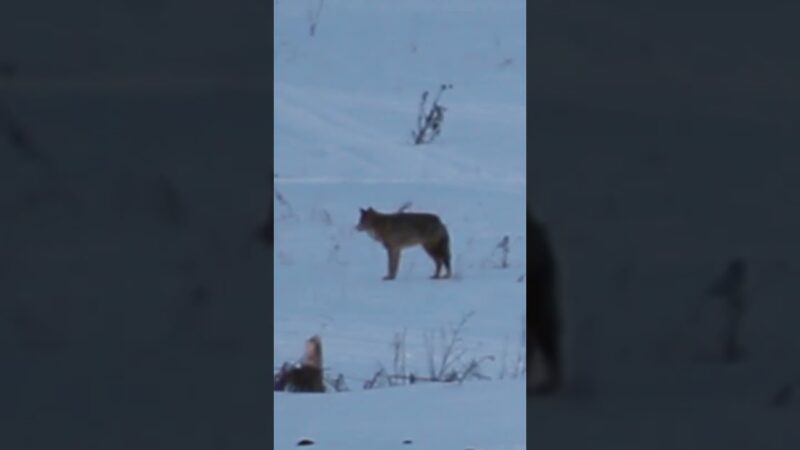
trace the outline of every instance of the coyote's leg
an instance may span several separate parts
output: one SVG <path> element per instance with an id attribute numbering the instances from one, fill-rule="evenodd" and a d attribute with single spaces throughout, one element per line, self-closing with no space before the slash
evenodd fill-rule
<path id="1" fill-rule="evenodd" d="M 440 272 L 442 265 L 441 259 L 436 250 L 436 246 L 429 244 L 423 244 L 423 247 L 428 255 L 431 257 L 435 264 L 435 273 L 431 277 L 431 279 L 436 279 L 440 277 Z"/>
<path id="2" fill-rule="evenodd" d="M 450 278 L 451 274 L 450 260 L 449 251 L 448 254 L 444 256 L 442 261 L 444 266 L 446 270 L 446 274 L 442 277 L 445 278 Z"/>
<path id="3" fill-rule="evenodd" d="M 387 247 L 388 259 L 388 274 L 382 279 L 387 280 L 391 280 L 395 279 L 398 270 L 400 255 L 400 249 L 392 247 Z"/>
<path id="4" fill-rule="evenodd" d="M 436 279 L 441 278 L 449 278 L 451 274 L 450 265 L 450 257 L 449 240 L 446 234 L 440 241 L 434 244 L 424 246 L 427 252 L 435 262 L 436 266 L 436 273 L 432 278 Z M 439 275 L 443 266 L 447 272 L 443 275 Z"/>

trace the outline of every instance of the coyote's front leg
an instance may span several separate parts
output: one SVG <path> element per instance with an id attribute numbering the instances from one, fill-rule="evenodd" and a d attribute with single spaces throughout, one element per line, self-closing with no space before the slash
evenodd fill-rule
<path id="1" fill-rule="evenodd" d="M 394 280 L 396 277 L 398 269 L 400 256 L 400 248 L 391 247 L 387 246 L 388 260 L 388 274 L 382 279 L 387 280 Z"/>

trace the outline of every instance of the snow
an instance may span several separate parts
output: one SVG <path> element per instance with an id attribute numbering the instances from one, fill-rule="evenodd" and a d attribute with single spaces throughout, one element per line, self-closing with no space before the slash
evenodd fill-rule
<path id="1" fill-rule="evenodd" d="M 518 360 L 524 358 L 525 275 L 525 2 L 369 2 L 324 3 L 314 37 L 309 35 L 309 10 L 316 10 L 319 2 L 277 2 L 275 12 L 275 177 L 275 295 L 274 362 L 276 367 L 299 358 L 305 339 L 317 333 L 322 339 L 325 369 L 330 377 L 343 376 L 349 390 L 318 395 L 275 393 L 275 448 L 287 448 L 307 437 L 324 449 L 419 448 L 521 449 L 525 447 L 525 386 Z M 387 252 L 367 235 L 354 230 L 362 207 L 392 212 L 408 201 L 413 211 L 439 214 L 451 234 L 454 277 L 448 280 L 429 280 L 435 266 L 421 248 L 404 250 L 397 280 L 385 282 Z M 464 362 L 480 359 L 484 380 L 470 379 L 458 384 L 424 383 L 365 389 L 365 385 L 382 367 L 392 373 L 395 335 L 405 335 L 405 370 L 423 378 L 429 375 L 429 342 L 467 318 L 459 337 Z M 431 145 L 417 146 L 410 144 L 420 97 L 426 89 L 434 96 L 442 83 L 454 85 L 443 93 L 440 101 L 447 109 L 442 133 Z M 502 251 L 496 247 L 506 235 L 510 239 L 506 268 L 501 267 Z M 441 357 L 441 341 L 435 340 L 435 358 Z"/>
<path id="2" fill-rule="evenodd" d="M 0 78 L 0 126 L 6 131 L 8 113 L 32 136 L 35 151 L 22 151 L 0 136 L 0 347 L 3 356 L 0 419 L 4 448 L 250 448 L 267 437 L 270 396 L 275 400 L 275 448 L 289 448 L 307 436 L 320 448 L 518 449 L 523 448 L 709 449 L 800 448 L 800 387 L 776 408 L 775 396 L 800 378 L 798 279 L 797 148 L 791 142 L 791 77 L 787 77 L 783 25 L 797 16 L 780 9 L 732 12 L 748 25 L 757 17 L 769 33 L 739 33 L 736 42 L 760 40 L 743 51 L 760 62 L 743 66 L 736 51 L 721 54 L 727 75 L 708 58 L 708 28 L 718 11 L 663 11 L 638 21 L 606 8 L 601 20 L 526 24 L 524 0 L 326 0 L 314 38 L 308 35 L 308 15 L 318 0 L 241 1 L 228 10 L 209 0 L 89 2 L 95 14 L 65 2 L 4 2 L 0 16 L 0 64 L 19 68 L 13 79 Z M 563 267 L 568 387 L 562 395 L 525 401 L 522 381 L 510 376 L 518 353 L 524 305 L 524 190 L 550 230 Z M 406 202 L 441 215 L 453 235 L 456 279 L 431 282 L 432 264 L 419 248 L 405 251 L 397 281 L 384 283 L 385 253 L 367 236 L 353 231 L 359 206 L 391 211 Z M 481 365 L 485 380 L 362 389 L 378 368 L 392 369 L 394 335 L 405 331 L 407 367 L 422 376 L 427 372 L 425 337 L 470 315 L 462 335 L 466 357 L 495 356 Z M 751 268 L 743 333 L 746 357 L 738 366 L 718 361 L 721 304 L 703 293 L 732 257 L 743 257 Z M 271 394 L 268 377 L 275 366 L 298 357 L 309 334 L 321 334 L 329 375 L 343 374 L 351 391 L 321 395 Z M 270 161 L 263 119 L 270 104 L 264 11 L 275 4 L 275 186 L 291 207 L 276 203 L 275 259 L 252 235 L 263 219 Z M 441 102 L 448 108 L 442 134 L 431 146 L 408 145 L 421 93 L 452 82 Z M 638 37 L 657 21 L 675 37 L 655 42 L 659 63 L 642 62 Z M 266 359 L 269 273 L 275 270 L 275 360 Z M 572 69 L 530 72 L 539 89 L 535 96 L 525 88 L 526 50 L 543 67 L 571 65 Z M 526 162 L 526 98 L 539 110 Z M 499 269 L 498 241 L 510 237 L 509 269 Z M 609 32 L 617 45 L 595 45 L 594 36 Z M 526 49 L 524 35 L 532 36 L 545 51 Z M 596 18 L 594 5 L 572 17 Z M 738 20 L 721 24 L 724 30 L 741 28 Z M 615 67 L 596 69 L 611 58 Z"/>
<path id="3" fill-rule="evenodd" d="M 275 393 L 275 448 L 292 448 L 302 439 L 313 439 L 316 449 L 363 448 L 408 449 L 415 448 L 485 448 L 519 450 L 526 448 L 524 442 L 525 412 L 524 383 L 519 381 L 495 381 L 458 384 L 432 384 L 371 390 L 357 393 L 342 393 L 326 395 Z"/>
<path id="4" fill-rule="evenodd" d="M 402 2 L 402 6 L 376 1 L 325 4 L 315 38 L 308 37 L 307 11 L 317 2 L 280 2 L 276 10 L 276 187 L 293 207 L 295 216 L 276 203 L 276 364 L 299 357 L 304 337 L 319 332 L 326 346 L 326 367 L 353 380 L 350 392 L 315 396 L 277 394 L 276 445 L 290 445 L 307 436 L 324 448 L 392 447 L 406 437 L 427 446 L 433 436 L 415 439 L 429 419 L 423 412 L 445 404 L 458 413 L 436 420 L 441 433 L 429 448 L 496 448 L 527 443 L 489 429 L 462 426 L 475 389 L 493 395 L 482 412 L 491 421 L 510 422 L 516 397 L 501 391 L 515 382 L 497 380 L 498 363 L 486 365 L 493 381 L 470 381 L 458 386 L 429 385 L 360 391 L 359 378 L 392 364 L 390 342 L 395 332 L 408 329 L 410 362 L 420 367 L 421 333 L 475 310 L 465 337 L 476 353 L 500 355 L 505 342 L 514 342 L 516 321 L 514 271 L 526 262 L 512 252 L 511 268 L 503 271 L 482 264 L 501 234 L 524 240 L 518 184 L 528 187 L 528 200 L 549 227 L 563 270 L 568 388 L 561 395 L 527 401 L 528 443 L 539 448 L 794 448 L 799 441 L 797 384 L 793 399 L 776 407 L 775 395 L 800 377 L 797 291 L 798 216 L 795 212 L 797 153 L 781 126 L 768 124 L 759 107 L 713 101 L 687 113 L 688 88 L 672 86 L 646 95 L 631 95 L 660 85 L 669 69 L 648 65 L 645 75 L 622 55 L 616 72 L 598 69 L 590 37 L 575 71 L 537 72 L 537 134 L 531 137 L 531 172 L 525 173 L 524 156 L 513 149 L 524 146 L 524 2 Z M 374 242 L 352 230 L 359 207 L 394 209 L 411 200 L 415 209 L 439 212 L 453 231 L 460 278 L 436 285 L 425 279 L 432 267 L 421 252 L 408 251 L 396 283 L 381 282 L 386 257 Z M 746 355 L 741 363 L 727 366 L 719 359 L 724 303 L 704 293 L 732 258 L 743 257 L 751 268 L 745 288 L 747 303 L 742 334 Z M 444 82 L 455 84 L 442 98 L 448 109 L 443 134 L 433 145 L 420 149 L 407 146 L 419 92 Z M 571 62 L 572 37 L 543 23 L 540 39 L 559 38 L 543 55 L 562 66 Z M 709 82 L 708 98 L 739 97 L 741 88 Z M 396 420 L 380 422 L 387 410 Z"/>

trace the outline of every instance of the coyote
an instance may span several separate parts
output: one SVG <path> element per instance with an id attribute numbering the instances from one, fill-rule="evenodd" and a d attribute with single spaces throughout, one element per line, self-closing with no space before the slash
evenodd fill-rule
<path id="1" fill-rule="evenodd" d="M 527 353 L 528 379 L 528 395 L 549 394 L 558 390 L 563 382 L 561 346 L 560 346 L 562 327 L 558 304 L 558 275 L 557 264 L 551 244 L 544 226 L 529 213 L 527 227 L 529 254 L 533 255 L 533 270 L 529 273 L 527 289 L 528 301 L 527 324 L 530 338 Z M 539 352 L 547 367 L 547 378 L 542 384 L 533 385 L 531 369 L 535 351 Z"/>
<path id="2" fill-rule="evenodd" d="M 361 217 L 356 229 L 360 231 L 365 231 L 372 237 L 383 244 L 388 253 L 388 272 L 383 280 L 394 280 L 397 274 L 402 249 L 416 245 L 422 245 L 426 252 L 433 260 L 436 267 L 432 279 L 449 278 L 451 274 L 449 236 L 446 228 L 437 215 L 426 213 L 381 213 L 371 208 L 366 209 L 360 208 Z M 440 276 L 442 267 L 446 268 L 446 275 Z"/>

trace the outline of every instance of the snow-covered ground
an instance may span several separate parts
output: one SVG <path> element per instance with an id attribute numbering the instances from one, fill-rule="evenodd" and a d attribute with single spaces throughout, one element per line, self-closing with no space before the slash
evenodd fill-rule
<path id="1" fill-rule="evenodd" d="M 276 395 L 276 444 L 289 445 L 306 436 L 325 448 L 394 446 L 406 438 L 427 446 L 412 428 L 429 417 L 418 412 L 445 406 L 456 413 L 436 421 L 444 436 L 429 448 L 497 448 L 518 444 L 509 435 L 462 426 L 475 390 L 496 395 L 482 413 L 501 423 L 512 421 L 514 381 L 469 382 L 461 386 L 421 386 L 361 391 L 359 381 L 391 363 L 393 333 L 409 329 L 409 362 L 424 370 L 424 345 L 418 336 L 441 323 L 453 323 L 465 311 L 475 311 L 465 338 L 475 354 L 501 354 L 507 338 L 513 342 L 523 287 L 512 282 L 525 261 L 512 244 L 511 269 L 498 270 L 482 264 L 501 234 L 524 240 L 518 181 L 527 177 L 528 199 L 550 228 L 563 268 L 568 387 L 563 395 L 527 402 L 528 443 L 539 448 L 794 448 L 800 437 L 797 388 L 782 390 L 800 379 L 797 286 L 796 194 L 797 150 L 785 144 L 786 129 L 753 119 L 759 108 L 730 110 L 713 89 L 696 94 L 710 106 L 685 112 L 688 92 L 680 77 L 702 61 L 669 52 L 693 47 L 690 40 L 656 46 L 666 60 L 627 72 L 628 47 L 620 46 L 619 73 L 597 69 L 592 37 L 582 39 L 542 22 L 529 30 L 546 62 L 574 63 L 576 70 L 535 73 L 537 124 L 529 152 L 532 172 L 524 173 L 525 158 L 515 147 L 524 147 L 524 2 L 402 2 L 325 3 L 314 38 L 308 35 L 309 15 L 318 2 L 280 2 L 276 7 L 276 188 L 291 207 L 276 203 L 276 364 L 299 357 L 304 337 L 318 333 L 324 338 L 327 369 L 345 376 L 352 391 L 324 396 Z M 359 207 L 393 208 L 412 200 L 415 209 L 437 211 L 453 230 L 458 279 L 442 284 L 424 279 L 432 268 L 422 251 L 408 251 L 396 283 L 381 282 L 386 257 L 376 244 L 353 230 Z M 745 285 L 747 307 L 741 333 L 746 355 L 741 363 L 729 366 L 719 361 L 725 304 L 705 293 L 733 257 L 743 257 L 750 268 Z M 442 97 L 448 108 L 443 135 L 434 145 L 419 149 L 407 145 L 418 94 L 443 82 L 456 85 Z M 642 24 L 632 19 L 607 32 L 633 47 Z M 671 67 L 675 69 L 675 87 L 656 91 Z M 724 84 L 725 96 L 738 95 L 738 87 Z M 497 378 L 498 364 L 486 364 L 487 374 Z M 355 434 L 360 420 L 374 433 Z M 380 422 L 385 410 L 393 420 Z"/>
<path id="2" fill-rule="evenodd" d="M 415 0 L 401 3 L 386 1 L 324 3 L 314 35 L 309 34 L 310 19 L 321 2 L 277 2 L 275 8 L 275 214 L 275 366 L 298 358 L 308 337 L 317 333 L 322 338 L 325 367 L 329 376 L 342 375 L 350 391 L 319 395 L 275 394 L 275 448 L 287 448 L 306 436 L 324 449 L 441 448 L 520 449 L 525 447 L 524 385 L 518 361 L 524 356 L 525 267 L 525 2 L 428 2 Z M 392 212 L 408 201 L 412 211 L 436 212 L 450 229 L 454 279 L 431 281 L 434 265 L 421 248 L 404 250 L 397 281 L 385 282 L 386 251 L 365 234 L 355 231 L 360 207 Z M 450 330 L 466 317 L 457 348 L 465 353 L 458 365 L 481 359 L 480 371 L 488 380 L 470 380 L 460 384 L 417 384 L 364 390 L 364 384 L 382 368 L 394 372 L 393 342 L 397 334 L 404 336 L 405 371 L 423 377 L 429 376 L 428 356 L 442 357 L 441 330 Z M 447 109 L 442 133 L 432 145 L 415 146 L 410 143 L 422 91 L 436 92 L 441 84 L 453 84 L 440 98 Z M 507 267 L 502 268 L 503 252 L 496 246 L 508 236 Z"/>
<path id="3" fill-rule="evenodd" d="M 525 416 L 524 383 L 517 381 L 493 381 L 438 385 L 433 384 L 324 395 L 311 395 L 275 393 L 275 448 L 293 448 L 303 439 L 313 440 L 316 448 L 328 449 L 353 448 L 407 449 L 420 448 L 427 449 L 450 448 L 464 449 L 479 448 L 522 450 L 526 448 L 524 440 Z"/>

